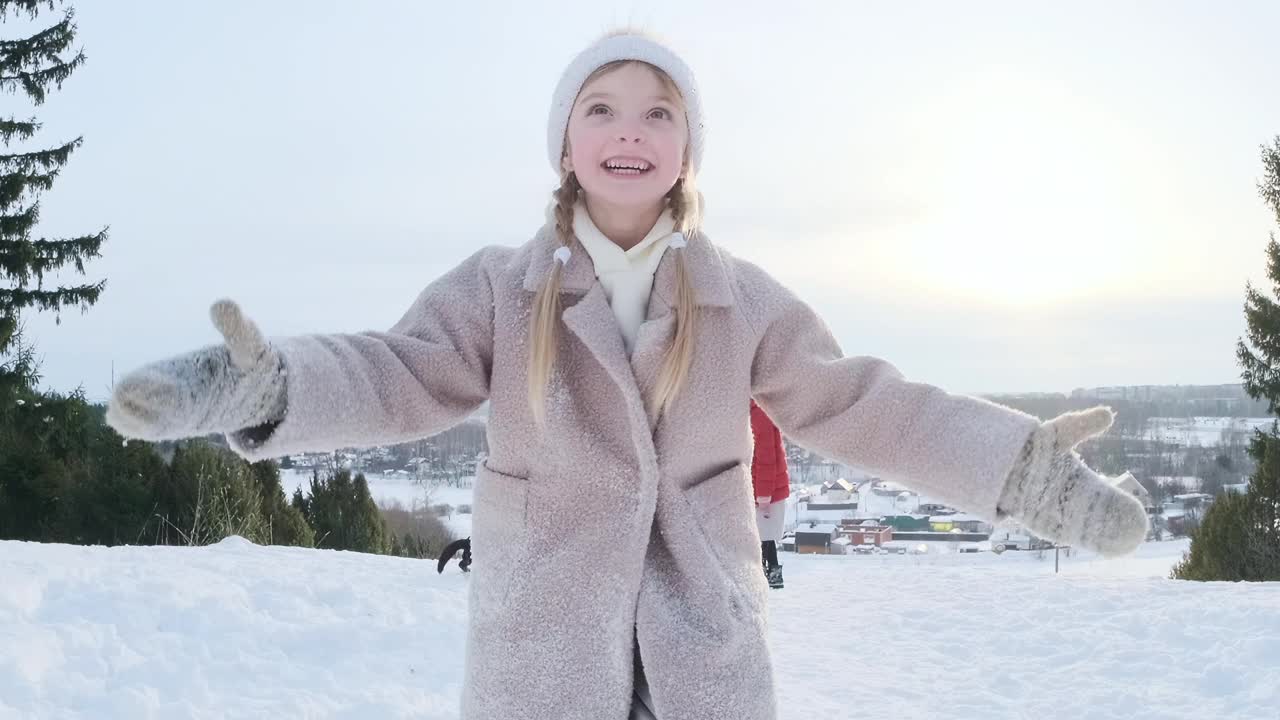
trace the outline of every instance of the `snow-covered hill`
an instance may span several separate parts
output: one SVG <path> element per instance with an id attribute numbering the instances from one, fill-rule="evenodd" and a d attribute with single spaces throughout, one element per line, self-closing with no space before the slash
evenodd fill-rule
<path id="1" fill-rule="evenodd" d="M 784 556 L 787 588 L 771 594 L 772 628 L 782 718 L 847 717 L 906 718 L 1223 718 L 1273 720 L 1280 716 L 1280 585 L 1194 584 L 1163 579 L 1186 543 L 1152 543 L 1131 558 L 1109 562 L 1079 555 L 1063 561 L 1062 574 L 1054 575 L 1052 554 L 1042 561 L 1029 554 L 910 556 Z M 0 542 L 0 718 L 456 718 L 466 617 L 466 577 L 453 568 L 438 576 L 432 562 L 337 552 L 256 546 L 235 537 L 207 548 L 97 548 Z"/>

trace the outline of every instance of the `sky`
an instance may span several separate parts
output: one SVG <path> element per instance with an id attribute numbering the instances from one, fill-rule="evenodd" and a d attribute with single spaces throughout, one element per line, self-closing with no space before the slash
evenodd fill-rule
<path id="1" fill-rule="evenodd" d="M 1259 146 L 1280 134 L 1279 5 L 1269 2 L 892 2 L 414 2 L 81 0 L 73 5 L 88 63 L 38 109 L 16 94 L 0 96 L 0 115 L 36 116 L 45 126 L 29 149 L 84 135 L 84 143 L 42 202 L 42 236 L 82 235 L 110 225 L 110 239 L 85 278 L 107 280 L 106 293 L 93 309 L 30 317 L 26 329 L 39 348 L 45 386 L 105 400 L 113 378 L 147 362 L 218 341 L 207 308 L 217 298 L 235 298 L 269 335 L 385 329 L 398 320 L 424 285 L 486 244 L 520 245 L 536 232 L 557 179 L 546 159 L 545 130 L 551 93 L 567 61 L 606 30 L 627 24 L 658 34 L 680 52 L 698 76 L 709 132 L 699 185 L 707 200 L 706 233 L 733 254 L 760 264 L 819 310 L 847 354 L 885 357 L 911 378 L 958 392 L 1062 392 L 1099 385 L 1232 383 L 1240 379 L 1234 356 L 1247 280 L 1267 287 L 1263 252 L 1276 219 L 1258 196 Z M 15 38 L 28 24 L 9 20 L 0 35 Z"/>

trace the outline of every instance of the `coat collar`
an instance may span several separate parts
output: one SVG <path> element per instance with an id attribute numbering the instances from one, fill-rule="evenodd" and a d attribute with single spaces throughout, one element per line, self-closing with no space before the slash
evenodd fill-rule
<path id="1" fill-rule="evenodd" d="M 694 288 L 695 301 L 698 306 L 728 307 L 734 305 L 734 296 L 726 273 L 725 262 L 718 251 L 705 236 L 699 233 L 688 239 L 685 250 L 675 251 L 668 248 L 659 264 L 655 274 L 654 289 L 667 305 L 674 305 L 676 298 L 676 277 L 674 252 L 683 252 Z M 560 245 L 553 223 L 547 223 L 531 242 L 531 254 L 524 278 L 524 290 L 536 293 L 551 270 L 554 262 L 553 253 Z M 560 292 L 584 295 L 597 283 L 594 266 L 587 252 L 575 241 L 570 259 L 562 274 Z"/>

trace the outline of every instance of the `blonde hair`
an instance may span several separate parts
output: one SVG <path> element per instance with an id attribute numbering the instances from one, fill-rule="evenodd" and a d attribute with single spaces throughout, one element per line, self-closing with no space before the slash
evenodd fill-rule
<path id="1" fill-rule="evenodd" d="M 545 419 L 546 394 L 558 345 L 561 308 L 560 297 L 563 263 L 553 262 L 551 271 L 534 299 L 530 329 L 530 350 L 528 367 L 529 399 L 535 420 L 541 426 Z M 664 358 L 649 411 L 659 413 L 666 411 L 687 381 L 692 360 L 696 310 L 694 289 L 683 251 L 670 248 L 675 253 L 676 289 L 676 335 Z M 693 170 L 689 165 L 686 146 L 685 170 L 665 198 L 672 212 L 675 229 L 691 241 L 699 231 L 702 208 Z M 582 189 L 574 173 L 562 171 L 560 186 L 553 192 L 556 235 L 563 247 L 572 247 L 576 241 L 573 229 L 574 208 Z M 672 94 L 683 102 L 682 95 L 672 79 L 658 67 L 637 60 L 621 60 L 608 63 L 595 70 L 583 83 L 584 87 L 598 77 L 630 64 L 639 64 L 653 71 Z"/>

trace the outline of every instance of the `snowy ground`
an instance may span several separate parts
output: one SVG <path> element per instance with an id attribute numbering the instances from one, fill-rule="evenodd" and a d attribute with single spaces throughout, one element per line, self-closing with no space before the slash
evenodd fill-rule
<path id="1" fill-rule="evenodd" d="M 1274 418 L 1235 418 L 1213 417 L 1171 418 L 1156 417 L 1148 420 L 1146 439 L 1154 438 L 1183 447 L 1199 446 L 1209 447 L 1225 442 L 1224 431 L 1227 435 L 1234 434 L 1240 437 L 1246 442 L 1255 429 L 1264 429 L 1274 423 Z"/>
<path id="2" fill-rule="evenodd" d="M 771 594 L 772 635 L 783 720 L 849 716 L 895 718 L 1191 718 L 1276 719 L 1280 712 L 1280 585 L 1192 584 L 1163 579 L 1186 545 L 1185 541 L 1147 544 L 1132 558 L 1108 562 L 1076 553 L 1055 576 L 1051 552 L 1042 561 L 1030 553 L 852 557 L 784 555 L 787 588 Z M 236 537 L 207 548 L 97 548 L 0 542 L 0 718 L 455 718 L 462 677 L 466 576 L 454 570 L 437 576 L 432 562 L 340 552 L 254 546 Z"/>

